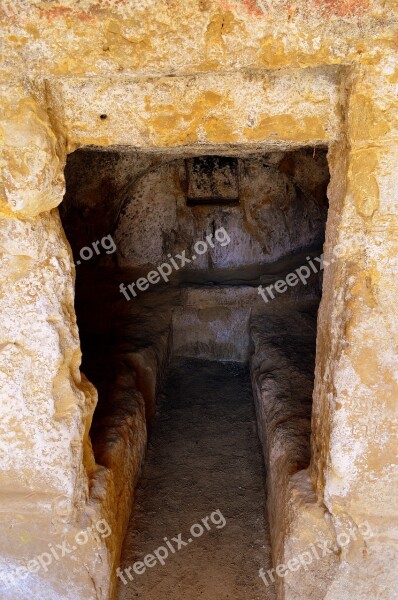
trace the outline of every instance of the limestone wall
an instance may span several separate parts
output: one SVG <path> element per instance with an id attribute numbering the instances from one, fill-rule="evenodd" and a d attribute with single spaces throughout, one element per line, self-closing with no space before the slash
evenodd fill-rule
<path id="1" fill-rule="evenodd" d="M 397 590 L 397 581 L 385 561 L 396 565 L 398 549 L 396 539 L 397 500 L 393 490 L 397 475 L 396 450 L 397 421 L 396 402 L 398 372 L 396 358 L 397 327 L 395 305 L 398 290 L 396 273 L 397 261 L 396 233 L 397 219 L 396 199 L 397 195 L 396 161 L 397 157 L 396 100 L 397 89 L 391 60 L 386 60 L 383 66 L 371 72 L 362 70 L 353 74 L 346 99 L 347 123 L 345 137 L 332 151 L 330 160 L 332 175 L 326 245 L 326 260 L 339 256 L 325 273 L 323 297 L 318 324 L 317 363 L 314 397 L 312 478 L 318 494 L 323 498 L 338 533 L 368 519 L 376 535 L 366 542 L 362 540 L 341 551 L 340 571 L 325 597 L 341 600 L 349 593 L 393 598 Z"/>

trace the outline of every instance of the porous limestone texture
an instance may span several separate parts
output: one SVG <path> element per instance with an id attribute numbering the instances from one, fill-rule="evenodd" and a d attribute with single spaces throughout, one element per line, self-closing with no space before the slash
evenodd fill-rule
<path id="1" fill-rule="evenodd" d="M 51 211 L 29 221 L 2 216 L 0 239 L 2 256 L 1 291 L 2 309 L 1 370 L 2 429 L 0 454 L 2 478 L 1 495 L 17 494 L 22 507 L 40 510 L 56 496 L 62 494 L 73 504 L 81 503 L 83 490 L 87 493 L 87 479 L 85 467 L 92 469 L 87 434 L 96 401 L 96 392 L 80 374 L 79 365 L 81 356 L 75 316 L 73 310 L 73 284 L 70 255 L 57 211 Z M 87 445 L 86 464 L 83 464 L 83 441 Z M 15 369 L 19 375 L 12 379 L 8 376 Z M 30 461 L 26 461 L 26 446 L 29 446 Z M 31 492 L 31 500 L 25 497 L 26 492 Z"/>
<path id="2" fill-rule="evenodd" d="M 222 74 L 206 73 L 184 77 L 131 78 L 126 76 L 116 79 L 100 76 L 93 78 L 55 78 L 48 87 L 47 101 L 57 115 L 58 125 L 66 139 L 68 152 L 82 145 L 111 146 L 129 145 L 151 149 L 189 146 L 195 144 L 210 150 L 220 143 L 249 146 L 267 139 L 269 147 L 276 148 L 287 145 L 298 146 L 302 144 L 317 145 L 337 137 L 339 128 L 338 99 L 340 72 L 336 66 L 318 69 L 290 70 L 276 74 L 266 72 Z"/>
<path id="3" fill-rule="evenodd" d="M 17 77 L 25 73 L 44 76 L 85 75 L 162 74 L 189 74 L 197 72 L 226 71 L 238 68 L 279 69 L 285 67 L 308 67 L 321 64 L 376 64 L 386 52 L 394 48 L 396 29 L 396 5 L 394 0 L 311 0 L 307 2 L 293 0 L 289 3 L 279 0 L 271 3 L 252 0 L 199 0 L 194 2 L 141 0 L 133 3 L 116 0 L 88 0 L 78 5 L 72 0 L 54 3 L 49 1 L 33 4 L 27 0 L 4 0 L 1 6 L 4 37 L 4 57 L 1 75 Z"/>
<path id="4" fill-rule="evenodd" d="M 341 549 L 339 569 L 325 596 L 329 600 L 342 600 L 348 596 L 358 598 L 366 596 L 393 599 L 398 593 L 397 569 L 398 557 L 397 527 L 398 503 L 394 490 L 398 476 L 397 449 L 397 394 L 398 390 L 396 301 L 398 293 L 397 268 L 397 197 L 398 183 L 396 166 L 398 156 L 396 103 L 398 90 L 393 61 L 387 58 L 383 65 L 373 70 L 359 70 L 347 83 L 346 108 L 347 120 L 344 139 L 331 149 L 330 162 L 332 177 L 329 193 L 330 205 L 326 234 L 325 259 L 332 263 L 324 272 L 323 297 L 319 313 L 314 398 L 311 476 L 318 497 L 322 498 L 331 516 L 336 532 L 344 532 L 366 520 L 371 526 L 375 536 L 366 541 L 359 541 Z"/>
<path id="5" fill-rule="evenodd" d="M 249 156 L 237 160 L 238 182 L 238 205 L 223 205 L 221 201 L 209 204 L 190 206 L 187 202 L 187 165 L 184 160 L 171 161 L 160 167 L 156 167 L 134 181 L 120 210 L 114 238 L 118 248 L 118 263 L 123 267 L 151 269 L 169 261 L 169 257 L 184 251 L 189 261 L 182 271 L 237 268 L 273 262 L 286 255 L 311 246 L 322 246 L 327 210 L 326 190 L 329 178 L 325 151 L 309 149 L 288 153 L 277 152 L 269 154 Z M 220 232 L 216 238 L 217 229 L 224 229 L 227 235 Z M 200 246 L 203 242 L 208 245 L 204 252 Z M 199 253 L 195 249 L 195 242 L 199 243 Z M 211 235 L 211 243 L 205 241 Z"/>
<path id="6" fill-rule="evenodd" d="M 118 460 L 95 466 L 88 433 L 97 395 L 79 371 L 80 353 L 73 302 L 73 268 L 55 209 L 63 199 L 65 155 L 88 143 L 107 149 L 125 144 L 154 154 L 167 153 L 173 158 L 208 153 L 242 156 L 242 148 L 258 153 L 328 145 L 331 178 L 325 250 L 327 262 L 318 326 L 311 455 L 308 475 L 296 483 L 327 515 L 335 536 L 367 520 L 375 534 L 370 540 L 358 539 L 340 550 L 337 563 L 324 579 L 323 600 L 395 599 L 398 594 L 396 410 L 397 382 L 397 174 L 398 11 L 396 0 L 192 0 L 109 0 L 59 1 L 3 0 L 1 7 L 0 171 L 1 331 L 0 515 L 2 569 L 8 571 L 41 551 L 53 538 L 51 502 L 59 498 L 66 518 L 58 532 L 70 538 L 83 524 L 107 515 L 115 531 L 100 547 L 92 541 L 83 547 L 87 558 L 69 569 L 57 562 L 53 569 L 19 581 L 17 590 L 0 592 L 8 600 L 19 598 L 109 598 L 132 490 L 128 488 L 119 513 L 115 505 L 127 474 L 118 461 L 125 457 L 119 433 L 114 438 Z M 144 394 L 133 387 L 129 366 L 134 363 L 147 398 L 153 398 L 159 354 L 147 350 L 138 357 L 124 357 L 120 375 L 133 399 L 126 442 L 136 435 L 141 449 L 129 463 L 129 477 L 134 481 L 145 443 L 144 416 L 141 407 Z M 299 546 L 315 517 L 299 492 L 290 496 L 291 527 L 283 544 L 287 549 L 292 531 Z M 298 590 L 308 600 L 319 600 L 318 591 Z M 289 600 L 294 597 L 291 586 L 280 592 Z"/>
<path id="7" fill-rule="evenodd" d="M 15 213 L 22 216 L 32 217 L 56 207 L 61 201 L 65 190 L 63 170 L 65 164 L 66 154 L 63 149 L 63 144 L 52 128 L 48 112 L 43 104 L 36 101 L 35 97 L 23 82 L 4 82 L 0 86 L 0 101 L 1 105 L 0 122 L 0 164 L 1 180 L 0 187 L 2 212 L 10 214 Z"/>

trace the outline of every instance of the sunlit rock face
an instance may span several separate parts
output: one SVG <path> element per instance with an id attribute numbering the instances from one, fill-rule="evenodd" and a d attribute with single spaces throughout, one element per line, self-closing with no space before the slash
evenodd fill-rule
<path id="1" fill-rule="evenodd" d="M 280 599 L 336 600 L 397 597 L 398 552 L 395 532 L 398 519 L 396 454 L 397 340 L 397 158 L 398 24 L 396 0 L 305 0 L 267 2 L 239 0 L 116 2 L 88 0 L 81 7 L 70 1 L 33 3 L 5 0 L 0 8 L 2 47 L 0 113 L 0 403 L 0 597 L 109 600 L 115 596 L 115 569 L 146 444 L 147 426 L 173 345 L 182 354 L 246 360 L 253 346 L 252 369 L 267 464 L 275 483 L 268 510 L 282 505 L 272 533 L 274 563 L 290 561 L 320 541 L 329 540 L 332 554 L 276 581 Z M 289 359 L 258 330 L 262 299 L 253 297 L 253 282 L 262 282 L 256 269 L 245 280 L 240 269 L 276 262 L 322 242 L 326 210 L 326 146 L 330 176 L 322 300 L 318 315 L 310 446 L 309 411 L 289 414 L 300 425 L 289 438 L 286 403 L 278 404 L 278 393 L 293 403 L 294 391 L 273 385 L 266 352 L 279 359 L 285 383 L 292 376 Z M 137 313 L 119 292 L 117 269 L 144 270 L 206 238 L 216 227 L 224 227 L 234 243 L 216 246 L 200 257 L 180 282 L 205 288 L 155 296 L 143 296 Z M 79 324 L 85 349 L 85 370 L 100 392 L 80 373 L 81 352 L 74 305 L 74 265 L 57 211 L 65 191 L 64 170 L 68 154 L 66 195 L 63 222 L 76 259 L 81 246 L 113 233 L 119 251 L 101 259 L 97 276 L 83 266 L 87 284 L 103 282 L 97 297 L 78 291 Z M 237 166 L 224 173 L 227 184 L 216 189 L 221 206 L 201 205 L 201 189 L 189 182 L 190 159 L 207 155 L 235 157 Z M 113 534 L 82 544 L 72 562 L 54 560 L 51 569 L 37 568 L 32 559 L 67 541 L 105 518 Z M 235 291 L 209 293 L 208 282 L 228 284 L 249 283 L 230 303 Z M 84 149 L 93 145 L 103 150 L 102 161 Z M 85 154 L 86 168 L 70 153 Z M 228 308 L 217 326 L 220 303 Z M 97 301 L 103 291 L 108 304 Z M 299 452 L 290 442 L 299 439 Z"/>

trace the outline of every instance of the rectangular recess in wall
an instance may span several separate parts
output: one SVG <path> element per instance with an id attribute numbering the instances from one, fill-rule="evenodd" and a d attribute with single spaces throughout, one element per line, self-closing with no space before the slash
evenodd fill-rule
<path id="1" fill-rule="evenodd" d="M 239 189 L 238 166 L 238 159 L 233 157 L 215 156 L 202 156 L 186 159 L 185 163 L 187 175 L 187 206 L 208 205 L 235 205 L 239 204 Z"/>

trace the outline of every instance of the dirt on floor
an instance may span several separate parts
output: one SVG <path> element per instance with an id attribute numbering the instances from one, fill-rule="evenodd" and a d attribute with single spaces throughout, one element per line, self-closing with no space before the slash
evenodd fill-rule
<path id="1" fill-rule="evenodd" d="M 147 458 L 136 494 L 136 500 L 125 541 L 121 561 L 122 576 L 127 583 L 120 582 L 118 600 L 140 598 L 145 600 L 274 600 L 273 590 L 266 587 L 259 577 L 259 567 L 270 568 L 270 552 L 265 511 L 265 478 L 262 454 L 258 436 L 248 368 L 240 364 L 191 360 L 181 360 L 172 364 L 159 404 L 158 412 L 151 434 Z"/>

